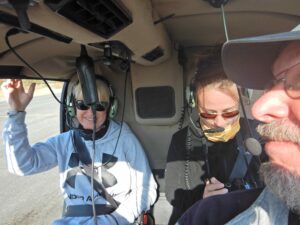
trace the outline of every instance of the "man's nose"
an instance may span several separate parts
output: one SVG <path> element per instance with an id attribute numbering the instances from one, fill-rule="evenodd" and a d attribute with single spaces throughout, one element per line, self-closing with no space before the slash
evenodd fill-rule
<path id="1" fill-rule="evenodd" d="M 288 117 L 289 113 L 289 108 L 288 103 L 290 98 L 286 94 L 284 89 L 283 84 L 280 84 L 268 91 L 264 94 L 256 101 L 252 107 L 252 113 L 254 117 L 258 120 L 263 122 L 268 123 L 274 120 L 280 119 Z"/>

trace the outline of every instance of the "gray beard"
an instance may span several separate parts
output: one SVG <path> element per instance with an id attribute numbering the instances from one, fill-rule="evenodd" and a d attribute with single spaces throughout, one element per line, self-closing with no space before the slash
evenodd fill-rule
<path id="1" fill-rule="evenodd" d="M 289 209 L 294 211 L 295 213 L 300 214 L 300 176 L 296 174 L 291 172 L 284 168 L 271 162 L 267 162 L 262 164 L 260 170 L 261 175 L 266 185 L 272 192 L 274 194 L 286 204 Z"/>

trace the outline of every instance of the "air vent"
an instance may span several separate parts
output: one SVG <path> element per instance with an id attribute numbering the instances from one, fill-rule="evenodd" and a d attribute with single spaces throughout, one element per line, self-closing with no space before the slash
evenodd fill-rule
<path id="1" fill-rule="evenodd" d="M 149 52 L 144 55 L 143 54 L 143 58 L 145 58 L 147 60 L 152 62 L 153 61 L 163 56 L 164 54 L 163 49 L 159 47 L 156 47 L 156 48 Z"/>
<path id="2" fill-rule="evenodd" d="M 124 6 L 119 0 L 58 0 L 46 0 L 45 4 L 49 6 L 52 10 L 76 23 L 77 24 L 97 34 L 104 38 L 108 38 L 115 34 L 127 26 L 132 23 L 132 19 L 128 11 Z"/>
<path id="3" fill-rule="evenodd" d="M 136 104 L 138 116 L 143 119 L 164 118 L 170 118 L 174 116 L 176 111 L 175 106 L 175 93 L 173 88 L 169 86 L 161 86 L 157 87 L 145 87 L 139 88 L 135 91 L 136 99 Z"/>

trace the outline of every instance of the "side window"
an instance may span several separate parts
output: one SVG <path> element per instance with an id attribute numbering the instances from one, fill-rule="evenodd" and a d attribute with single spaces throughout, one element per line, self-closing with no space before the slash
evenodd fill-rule
<path id="1" fill-rule="evenodd" d="M 41 221 L 45 221 L 45 224 L 51 224 L 52 219 L 60 217 L 63 203 L 62 202 L 59 189 L 59 179 L 56 168 L 44 173 L 32 176 L 26 177 L 13 176 L 8 173 L 6 159 L 4 155 L 4 146 L 1 134 L 0 138 L 0 147 L 1 151 L 0 158 L 0 178 L 1 182 L 0 187 L 0 201 L 4 203 L 5 207 L 0 212 L 1 224 L 27 224 L 38 225 Z M 23 80 L 25 90 L 27 91 L 30 84 L 33 82 L 37 83 L 33 99 L 26 109 L 26 122 L 30 144 L 44 140 L 59 133 L 59 111 L 60 105 L 54 98 L 43 81 L 37 80 Z M 0 110 L 1 114 L 0 119 L 1 133 L 6 119 L 6 113 L 9 108 L 1 91 L 0 94 Z M 59 100 L 63 86 L 63 82 L 49 81 L 50 85 Z M 4 80 L 0 80 L 1 85 Z"/>
<path id="2" fill-rule="evenodd" d="M 247 118 L 253 119 L 253 117 L 251 113 L 251 108 L 253 104 L 263 93 L 263 91 L 257 90 L 252 89 L 240 88 L 240 91 L 242 99 L 247 116 Z M 244 116 L 243 113 L 242 116 Z"/>

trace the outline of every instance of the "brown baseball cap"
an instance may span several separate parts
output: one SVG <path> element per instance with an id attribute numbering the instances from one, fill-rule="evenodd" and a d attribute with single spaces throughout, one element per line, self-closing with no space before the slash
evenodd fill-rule
<path id="1" fill-rule="evenodd" d="M 300 40 L 300 30 L 295 30 L 293 31 L 273 34 L 233 40 L 228 41 L 223 45 L 222 52 L 222 61 L 225 73 L 229 78 L 240 86 L 252 89 L 264 89 L 273 78 L 272 70 L 272 66 L 276 58 L 284 46 L 292 41 Z"/>

